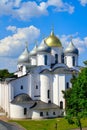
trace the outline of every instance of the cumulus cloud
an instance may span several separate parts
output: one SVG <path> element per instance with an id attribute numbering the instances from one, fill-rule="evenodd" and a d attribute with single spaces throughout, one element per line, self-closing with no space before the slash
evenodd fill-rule
<path id="1" fill-rule="evenodd" d="M 40 34 L 40 30 L 34 26 L 31 25 L 31 26 L 23 28 L 18 28 L 14 26 L 9 26 L 8 25 L 7 30 L 13 31 L 11 32 L 15 32 L 13 34 L 4 38 L 0 40 L 0 68 L 3 69 L 7 68 L 10 72 L 12 72 L 16 71 L 17 67 L 16 69 L 17 65 L 17 60 L 19 56 L 23 51 L 25 47 L 25 42 L 27 41 L 29 45 L 29 49 L 30 48 L 30 44 L 34 43 L 37 38 L 38 40 L 38 38 Z"/>
<path id="2" fill-rule="evenodd" d="M 69 44 L 71 40 L 70 36 L 71 37 L 72 35 L 72 38 L 73 36 L 72 41 L 77 48 L 79 49 L 79 53 L 81 54 L 86 52 L 87 48 L 87 37 L 85 37 L 82 39 L 77 35 L 77 31 L 75 34 L 67 35 L 62 35 L 61 34 L 60 39 L 63 45 L 64 49 L 67 48 L 67 47 Z"/>
<path id="3" fill-rule="evenodd" d="M 42 15 L 48 15 L 49 11 L 48 13 L 48 8 L 53 6 L 55 11 L 60 12 L 60 11 L 62 12 L 66 12 L 73 13 L 74 11 L 74 6 L 73 6 L 68 3 L 62 1 L 64 0 L 49 0 L 45 2 L 41 1 L 37 4 L 36 1 L 27 1 L 23 2 L 22 0 L 1 0 L 0 3 L 0 16 L 5 15 L 9 15 L 15 18 L 18 18 L 22 20 L 28 20 L 34 17 L 38 17 Z"/>
<path id="4" fill-rule="evenodd" d="M 16 33 L 17 29 L 17 27 L 15 26 L 8 26 L 6 29 L 13 32 L 14 33 Z"/>
<path id="5" fill-rule="evenodd" d="M 72 14 L 74 11 L 74 6 L 73 6 L 68 3 L 62 1 L 64 0 L 48 0 L 48 2 L 47 2 L 49 6 L 54 6 L 56 8 L 54 10 L 58 12 L 68 12 Z"/>
<path id="6" fill-rule="evenodd" d="M 1 17 L 3 15 L 11 15 L 13 17 L 18 18 L 22 20 L 30 19 L 30 18 L 34 17 L 38 17 L 42 15 L 47 15 L 48 13 L 47 8 L 46 10 L 47 7 L 45 3 L 46 2 L 41 2 L 39 5 L 35 2 L 34 1 L 30 2 L 32 1 L 23 2 L 20 0 L 11 0 L 13 1 L 7 0 L 2 1 L 4 0 L 0 1 L 0 13 Z"/>
<path id="7" fill-rule="evenodd" d="M 85 6 L 87 4 L 87 0 L 79 0 L 82 6 Z"/>
<path id="8" fill-rule="evenodd" d="M 22 3 L 22 6 L 18 9 L 15 10 L 13 14 L 13 16 L 17 18 L 18 17 L 23 20 L 29 19 L 33 17 L 38 17 L 42 15 L 47 15 L 48 13 L 47 9 L 45 8 L 47 8 L 45 3 L 43 2 L 39 3 L 41 4 L 39 5 L 38 6 L 36 2 L 26 2 Z"/>
<path id="9" fill-rule="evenodd" d="M 14 28 L 16 29 L 16 33 L 13 34 L 13 35 L 5 37 L 5 38 L 0 40 L 0 56 L 9 57 L 17 57 L 20 53 L 21 52 L 22 52 L 26 41 L 30 44 L 34 42 L 39 36 L 40 34 L 40 30 L 34 26 L 31 26 L 23 28 L 15 28 L 17 27 L 12 26 L 12 27 L 10 26 L 6 28 L 8 28 L 9 31 L 9 29 L 13 31 L 14 29 Z"/>

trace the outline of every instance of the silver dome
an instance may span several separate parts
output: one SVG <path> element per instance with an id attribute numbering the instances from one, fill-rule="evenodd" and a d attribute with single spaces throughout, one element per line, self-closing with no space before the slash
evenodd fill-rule
<path id="1" fill-rule="evenodd" d="M 36 56 L 37 52 L 37 46 L 35 46 L 33 50 L 30 52 L 29 56 Z"/>
<path id="2" fill-rule="evenodd" d="M 24 52 L 19 56 L 18 60 L 18 64 L 30 63 L 29 54 L 29 52 L 27 48 L 25 48 Z"/>
<path id="3" fill-rule="evenodd" d="M 39 47 L 38 46 L 37 52 L 45 52 L 50 53 L 51 51 L 51 47 L 47 46 L 47 45 L 44 40 L 43 40 Z"/>
<path id="4" fill-rule="evenodd" d="M 72 41 L 71 41 L 67 48 L 66 48 L 64 53 L 66 54 L 67 53 L 73 53 L 78 55 L 79 51 L 78 50 L 74 45 Z"/>

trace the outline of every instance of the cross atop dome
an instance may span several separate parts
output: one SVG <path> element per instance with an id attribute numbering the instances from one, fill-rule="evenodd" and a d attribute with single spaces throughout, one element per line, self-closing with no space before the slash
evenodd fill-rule
<path id="1" fill-rule="evenodd" d="M 26 40 L 25 44 L 25 48 L 29 49 L 28 48 L 28 42 Z"/>
<path id="2" fill-rule="evenodd" d="M 54 25 L 52 23 L 51 31 L 51 35 L 54 35 Z"/>

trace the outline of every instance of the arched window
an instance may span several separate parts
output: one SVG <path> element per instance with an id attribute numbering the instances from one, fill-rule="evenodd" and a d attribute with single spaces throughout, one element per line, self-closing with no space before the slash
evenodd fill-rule
<path id="1" fill-rule="evenodd" d="M 60 101 L 60 109 L 63 109 L 63 103 L 64 102 Z"/>
<path id="2" fill-rule="evenodd" d="M 67 82 L 66 85 L 66 89 L 70 88 L 69 87 L 69 82 Z"/>
<path id="3" fill-rule="evenodd" d="M 55 111 L 54 113 L 53 111 L 53 115 L 56 115 Z"/>
<path id="4" fill-rule="evenodd" d="M 40 112 L 40 116 L 43 116 L 43 112 Z"/>
<path id="5" fill-rule="evenodd" d="M 47 55 L 45 55 L 44 58 L 44 64 L 47 65 Z"/>
<path id="6" fill-rule="evenodd" d="M 58 62 L 58 54 L 55 54 L 55 64 L 59 63 Z"/>
<path id="7" fill-rule="evenodd" d="M 38 85 L 36 85 L 36 89 L 38 89 Z"/>
<path id="8" fill-rule="evenodd" d="M 27 108 L 24 108 L 24 115 L 28 114 L 27 113 Z"/>
<path id="9" fill-rule="evenodd" d="M 47 111 L 46 113 L 47 117 L 49 114 Z"/>
<path id="10" fill-rule="evenodd" d="M 49 91 L 48 89 L 47 94 L 48 100 L 50 97 L 50 89 Z"/>
<path id="11" fill-rule="evenodd" d="M 61 62 L 64 63 L 64 54 L 62 54 L 61 57 Z"/>
<path id="12" fill-rule="evenodd" d="M 23 89 L 23 85 L 21 85 L 20 89 Z"/>
<path id="13" fill-rule="evenodd" d="M 75 56 L 73 56 L 73 66 L 75 66 Z"/>
<path id="14" fill-rule="evenodd" d="M 48 102 L 50 105 L 51 101 L 51 100 L 49 100 Z"/>

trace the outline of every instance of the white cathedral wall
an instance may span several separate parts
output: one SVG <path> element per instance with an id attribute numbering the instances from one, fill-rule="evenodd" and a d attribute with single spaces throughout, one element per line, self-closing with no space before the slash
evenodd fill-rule
<path id="1" fill-rule="evenodd" d="M 13 93 L 15 92 L 14 89 L 14 85 L 13 87 L 11 83 L 8 84 L 8 89 L 9 101 L 10 103 L 14 98 L 15 94 Z"/>
<path id="2" fill-rule="evenodd" d="M 26 66 L 23 66 L 23 71 L 22 69 L 23 75 L 25 75 L 27 71 Z"/>
<path id="3" fill-rule="evenodd" d="M 29 118 L 36 119 L 49 118 L 61 116 L 61 110 L 58 109 L 60 108 L 55 108 L 53 109 L 54 108 L 48 109 L 44 109 L 46 108 L 40 109 L 35 109 L 37 110 L 33 109 L 29 109 L 30 106 L 28 105 L 22 105 L 24 104 L 18 105 L 14 104 L 10 104 L 10 116 L 8 117 L 15 119 L 22 119 Z M 27 109 L 26 114 L 24 114 L 24 108 L 26 108 Z M 43 112 L 43 116 L 40 116 L 40 112 Z M 55 114 L 52 113 L 56 112 L 55 113 Z M 47 114 L 48 112 L 48 116 Z"/>
<path id="4" fill-rule="evenodd" d="M 20 119 L 29 118 L 36 119 L 40 118 L 40 111 L 38 110 L 30 110 L 28 105 L 20 105 L 10 104 L 10 118 L 17 119 L 17 118 Z M 27 112 L 25 115 L 24 112 L 24 108 L 27 108 Z"/>
<path id="5" fill-rule="evenodd" d="M 53 63 L 54 65 L 55 61 L 55 54 L 58 54 L 58 63 L 61 63 L 61 56 L 63 52 L 63 48 L 59 47 L 61 48 L 56 47 L 52 47 L 51 52 L 51 63 Z"/>
<path id="6" fill-rule="evenodd" d="M 36 65 L 37 63 L 37 57 L 36 56 L 32 56 L 31 59 L 31 65 Z"/>
<path id="7" fill-rule="evenodd" d="M 66 65 L 69 67 L 73 67 L 72 58 L 72 56 L 66 56 Z"/>
<path id="8" fill-rule="evenodd" d="M 65 57 L 65 64 L 69 67 L 73 67 L 73 55 L 75 58 L 75 66 L 78 66 L 78 56 L 74 54 L 67 54 Z"/>
<path id="9" fill-rule="evenodd" d="M 1 83 L 1 106 L 5 111 L 7 103 L 7 99 L 8 97 L 7 96 L 8 88 L 6 83 L 5 82 Z"/>
<path id="10" fill-rule="evenodd" d="M 19 119 L 23 118 L 27 118 L 27 115 L 24 115 L 24 108 L 28 106 L 18 105 L 14 104 L 10 104 L 10 118 L 21 118 Z"/>
<path id="11" fill-rule="evenodd" d="M 37 65 L 39 66 L 40 65 L 44 65 L 44 58 L 43 54 L 38 54 L 37 57 Z"/>
<path id="12" fill-rule="evenodd" d="M 5 100 L 5 90 L 4 83 L 2 83 L 1 86 L 1 106 L 4 110 L 4 108 L 5 102 L 4 104 Z"/>
<path id="13" fill-rule="evenodd" d="M 59 93 L 59 99 L 58 104 L 60 107 L 60 103 L 62 100 L 63 104 L 63 108 L 65 108 L 65 98 L 64 100 L 62 91 L 63 89 L 65 91 L 66 86 L 64 85 L 66 84 L 65 81 L 65 74 L 60 74 L 59 77 L 59 90 L 58 95 Z"/>
<path id="14" fill-rule="evenodd" d="M 43 117 L 40 117 L 40 111 L 38 110 L 33 110 L 32 115 L 32 119 L 38 119 Z"/>
<path id="15" fill-rule="evenodd" d="M 58 105 L 59 96 L 58 92 L 59 86 L 58 79 L 58 75 L 54 74 L 56 75 L 53 75 L 53 103 L 57 105 Z"/>
<path id="16" fill-rule="evenodd" d="M 10 84 L 14 89 L 14 96 L 16 96 L 22 93 L 29 94 L 30 82 L 30 78 L 29 77 L 31 76 L 27 75 L 22 77 L 21 77 L 17 79 L 10 82 Z M 21 89 L 21 86 L 23 86 L 23 89 Z M 11 92 L 11 94 L 12 94 L 12 93 Z"/>
<path id="17" fill-rule="evenodd" d="M 51 90 L 51 86 L 52 84 L 51 79 L 51 75 L 49 74 L 42 74 L 40 75 L 40 79 L 41 93 L 41 101 L 48 103 L 49 100 L 51 100 L 51 94 L 48 99 L 48 90 Z M 50 91 L 50 93 L 51 93 L 51 92 Z"/>
<path id="18" fill-rule="evenodd" d="M 65 102 L 63 98 L 62 90 L 65 90 L 65 74 L 57 74 L 59 75 L 55 74 L 54 76 L 53 87 L 53 103 L 59 106 L 60 106 L 60 101 L 62 101 L 65 107 Z"/>
<path id="19" fill-rule="evenodd" d="M 30 89 L 29 94 L 32 99 L 35 100 L 37 99 L 38 101 L 40 98 L 40 82 L 39 75 L 37 74 L 31 74 L 30 77 Z"/>
<path id="20" fill-rule="evenodd" d="M 56 109 L 50 108 L 52 109 L 46 109 L 38 110 L 34 110 L 32 113 L 32 119 L 37 119 L 50 118 L 61 116 L 61 110 L 57 109 Z M 40 112 L 43 112 L 43 116 L 40 116 Z M 53 114 L 55 111 L 55 115 Z M 48 116 L 47 114 L 48 112 Z"/>
<path id="21" fill-rule="evenodd" d="M 0 108 L 1 106 L 1 102 L 2 94 L 1 96 L 2 90 L 1 92 L 1 87 L 2 85 L 0 80 Z"/>
<path id="22" fill-rule="evenodd" d="M 6 112 L 4 113 L 9 113 L 9 87 L 7 83 L 6 82 L 2 82 L 1 84 L 0 82 L 0 107 L 4 109 L 3 110 Z"/>
<path id="23" fill-rule="evenodd" d="M 4 103 L 5 105 L 4 109 L 8 114 L 9 110 L 9 87 L 7 83 L 5 86 L 5 101 Z"/>
<path id="24" fill-rule="evenodd" d="M 43 65 L 45 65 L 44 60 L 44 56 L 47 55 L 47 65 L 50 65 L 51 63 L 51 57 L 49 53 L 38 53 L 37 56 L 37 64 L 38 66 Z"/>

